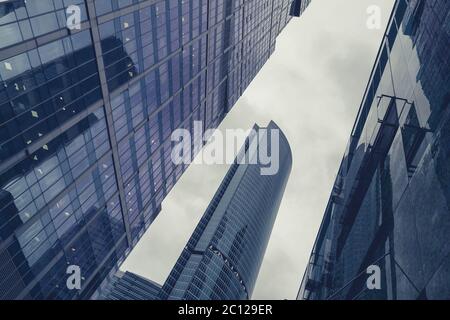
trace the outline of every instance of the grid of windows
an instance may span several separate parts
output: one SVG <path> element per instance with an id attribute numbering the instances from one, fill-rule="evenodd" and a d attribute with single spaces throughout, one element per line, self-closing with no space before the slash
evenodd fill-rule
<path id="1" fill-rule="evenodd" d="M 261 165 L 257 160 L 251 165 L 235 163 L 230 169 L 165 283 L 159 295 L 159 299 L 214 300 L 235 300 L 250 299 L 277 212 L 292 166 L 292 156 L 290 148 L 285 136 L 281 133 L 279 142 L 280 158 L 280 166 L 277 174 L 270 176 L 261 175 Z M 258 143 L 262 138 L 256 135 L 248 138 L 240 154 L 247 155 L 251 158 L 258 155 L 250 155 L 248 149 L 249 143 Z M 268 128 L 268 132 L 273 129 L 280 130 L 272 121 Z M 257 133 L 260 127 L 255 127 Z"/>
<path id="2" fill-rule="evenodd" d="M 67 14 L 67 9 L 69 5 L 78 5 L 80 9 L 81 21 L 82 22 L 87 20 L 86 8 L 83 4 L 84 0 L 12 0 L 2 5 L 0 12 L 0 49 L 40 36 L 44 35 L 57 30 L 66 28 L 67 24 L 67 20 L 71 13 Z"/>
<path id="3" fill-rule="evenodd" d="M 101 98 L 100 84 L 89 30 L 78 33 L 47 44 L 4 60 L 0 62 L 0 80 L 3 84 L 0 88 L 0 159 L 5 160 L 51 132 L 81 112 Z"/>
<path id="4" fill-rule="evenodd" d="M 89 270 L 94 269 L 101 264 L 106 252 L 122 239 L 125 231 L 117 194 L 117 186 L 114 172 L 103 110 L 99 109 L 46 144 L 0 176 L 2 198 L 0 228 L 0 235 L 3 243 L 10 243 L 4 250 L 12 255 L 10 259 L 2 260 L 0 270 L 4 270 L 13 266 L 22 271 L 21 276 L 26 285 L 36 277 L 38 281 L 37 289 L 40 293 L 35 297 L 50 298 L 54 290 L 42 291 L 38 289 L 49 285 L 46 281 L 49 274 L 44 271 L 46 267 L 53 266 L 59 256 L 63 255 L 68 263 L 77 264 L 86 271 L 85 277 L 89 276 Z M 86 246 L 91 246 L 96 259 L 73 258 L 74 252 L 77 248 L 74 241 L 80 232 L 88 232 L 91 237 L 85 238 L 81 254 Z M 0 284 L 2 298 L 12 297 L 4 284 L 11 280 L 9 274 Z M 68 294 L 68 290 L 62 290 L 61 294 Z M 107 225 L 109 233 L 104 232 Z"/>
<path id="5" fill-rule="evenodd" d="M 106 290 L 104 295 L 101 299 L 112 300 L 155 300 L 161 288 L 158 284 L 134 274 L 129 272 L 119 273 L 113 277 L 113 279 Z"/>
<path id="6" fill-rule="evenodd" d="M 45 298 L 72 298 L 75 293 L 68 291 L 64 283 L 64 267 L 77 260 L 84 272 L 81 292 L 77 297 L 88 297 L 101 287 L 106 276 L 115 270 L 159 213 L 162 201 L 186 169 L 185 165 L 173 165 L 170 157 L 173 146 L 169 135 L 179 127 L 194 132 L 194 120 L 204 121 L 204 128 L 216 128 L 273 51 L 276 37 L 289 20 L 285 13 L 291 0 L 244 1 L 240 0 L 13 0 L 0 3 L 0 164 L 1 187 L 0 238 L 1 271 L 9 276 L 0 279 L 0 297 Z M 81 10 L 82 30 L 69 30 L 66 26 L 68 5 L 78 5 Z M 192 157 L 201 150 L 192 148 Z M 195 143 L 202 138 L 194 136 Z M 79 242 L 79 248 L 70 244 Z"/>

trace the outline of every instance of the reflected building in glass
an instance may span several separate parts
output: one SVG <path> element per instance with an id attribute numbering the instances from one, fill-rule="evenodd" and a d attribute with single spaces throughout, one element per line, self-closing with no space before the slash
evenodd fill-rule
<path id="1" fill-rule="evenodd" d="M 322 222 L 297 299 L 450 299 L 450 247 L 449 243 L 450 223 L 450 2 L 446 0 L 397 0 L 373 70 Z M 367 271 L 370 266 L 379 266 L 381 289 L 369 290 L 366 282 L 370 275 Z"/>
<path id="2" fill-rule="evenodd" d="M 271 122 L 267 128 L 260 128 L 255 125 L 253 133 L 248 137 L 235 162 L 230 168 L 167 279 L 160 292 L 159 299 L 167 300 L 245 300 L 251 297 L 269 239 L 292 167 L 292 153 L 287 139 L 275 123 Z M 262 150 L 267 141 L 269 154 L 275 155 L 279 149 L 279 161 L 278 170 L 271 175 L 264 175 L 262 169 L 267 166 L 262 163 L 259 150 Z M 262 154 L 268 154 L 266 149 Z"/>
<path id="3" fill-rule="evenodd" d="M 108 277 L 114 274 L 127 255 L 159 213 L 162 201 L 186 169 L 186 165 L 174 165 L 171 161 L 171 132 L 178 128 L 193 130 L 193 122 L 201 120 L 205 129 L 217 127 L 273 52 L 277 36 L 289 21 L 293 0 L 247 1 L 237 0 L 8 0 L 0 2 L 0 299 L 86 299 L 98 296 Z M 68 290 L 66 268 L 71 265 L 80 265 L 82 274 L 82 290 Z M 65 9 L 70 5 L 78 5 L 81 14 L 80 29 L 68 30 L 67 21 L 74 13 Z"/>

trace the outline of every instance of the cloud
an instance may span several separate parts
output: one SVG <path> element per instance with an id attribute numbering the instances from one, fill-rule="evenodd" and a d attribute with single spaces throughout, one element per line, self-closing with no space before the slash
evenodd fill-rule
<path id="1" fill-rule="evenodd" d="M 255 122 L 264 126 L 271 120 L 275 120 L 289 139 L 294 157 L 294 167 L 280 208 L 253 296 L 254 299 L 294 299 L 307 263 L 349 135 L 361 101 L 384 30 L 369 30 L 366 26 L 366 8 L 375 2 L 382 8 L 384 25 L 388 19 L 394 0 L 315 0 L 301 18 L 293 20 L 278 39 L 275 53 L 261 71 L 219 128 L 251 128 Z M 133 251 L 123 267 L 160 283 L 164 281 L 203 213 L 226 172 L 227 166 L 191 166 L 164 202 L 161 214 Z"/>

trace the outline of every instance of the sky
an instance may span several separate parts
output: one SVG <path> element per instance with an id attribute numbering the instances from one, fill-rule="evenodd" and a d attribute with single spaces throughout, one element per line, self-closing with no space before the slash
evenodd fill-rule
<path id="1" fill-rule="evenodd" d="M 294 18 L 278 38 L 275 52 L 222 123 L 219 130 L 230 128 L 249 129 L 256 123 L 265 127 L 271 119 L 276 122 L 288 138 L 293 154 L 293 169 L 278 214 L 259 275 L 252 299 L 295 299 L 309 258 L 348 139 L 360 105 L 393 4 L 395 0 L 313 0 L 301 18 Z M 192 164 L 163 202 L 161 213 L 120 268 L 135 273 L 162 284 L 170 272 L 228 169 L 227 165 L 198 165 Z M 367 28 L 368 13 L 366 9 L 376 4 L 381 10 L 381 29 Z"/>

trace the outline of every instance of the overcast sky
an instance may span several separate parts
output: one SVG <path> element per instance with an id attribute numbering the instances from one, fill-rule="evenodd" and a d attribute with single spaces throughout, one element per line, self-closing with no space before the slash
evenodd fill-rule
<path id="1" fill-rule="evenodd" d="M 278 38 L 276 51 L 218 129 L 235 128 L 250 129 L 255 122 L 263 127 L 271 120 L 276 121 L 288 138 L 293 152 L 294 166 L 277 218 L 252 299 L 295 299 L 328 199 L 341 160 L 359 107 L 394 0 L 314 0 L 301 18 L 294 19 Z M 191 165 L 164 202 L 161 214 L 147 232 L 121 268 L 133 272 L 163 284 L 229 167 L 222 166 Z M 382 26 L 380 30 L 369 30 L 366 25 L 368 17 L 366 10 L 370 5 L 377 5 L 381 8 Z"/>

